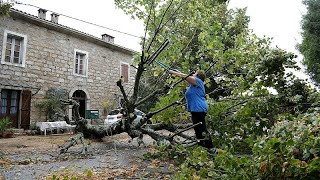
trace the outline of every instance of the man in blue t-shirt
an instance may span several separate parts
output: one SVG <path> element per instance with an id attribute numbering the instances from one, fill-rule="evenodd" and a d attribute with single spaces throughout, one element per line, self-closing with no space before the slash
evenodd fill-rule
<path id="1" fill-rule="evenodd" d="M 205 73 L 202 69 L 198 71 L 192 76 L 185 77 L 188 76 L 187 75 L 178 71 L 169 70 L 169 73 L 173 74 L 173 75 L 185 78 L 186 77 L 186 81 L 188 82 L 189 86 L 185 94 L 187 105 L 188 112 L 190 112 L 192 117 L 193 124 L 195 124 L 200 122 L 203 124 L 200 124 L 194 127 L 195 133 L 198 140 L 200 140 L 198 144 L 209 149 L 209 151 L 215 153 L 215 149 L 213 147 L 212 141 L 209 134 L 208 133 L 205 121 L 205 117 L 208 110 L 208 105 L 205 98 L 205 92 L 204 83 L 205 77 Z"/>

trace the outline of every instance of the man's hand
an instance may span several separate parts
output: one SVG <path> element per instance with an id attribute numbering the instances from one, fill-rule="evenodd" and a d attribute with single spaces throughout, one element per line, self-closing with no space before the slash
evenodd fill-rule
<path id="1" fill-rule="evenodd" d="M 186 74 L 179 72 L 181 71 L 175 70 L 168 70 L 169 73 L 175 76 L 181 77 L 185 77 L 186 75 Z"/>
<path id="2" fill-rule="evenodd" d="M 172 70 L 168 70 L 169 73 L 173 75 L 176 74 L 177 71 Z"/>

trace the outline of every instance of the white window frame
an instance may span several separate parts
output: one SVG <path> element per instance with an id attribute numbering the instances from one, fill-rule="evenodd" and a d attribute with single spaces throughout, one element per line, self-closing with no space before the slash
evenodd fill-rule
<path id="1" fill-rule="evenodd" d="M 123 82 L 125 83 L 129 83 L 130 81 L 130 64 L 126 62 L 122 61 L 120 61 L 120 78 L 122 75 L 122 64 L 126 64 L 128 67 L 128 82 Z"/>
<path id="2" fill-rule="evenodd" d="M 74 49 L 73 67 L 73 74 L 76 76 L 87 77 L 88 75 L 88 69 L 89 53 L 85 51 L 76 49 Z M 76 66 L 75 62 L 77 57 L 76 57 L 78 53 L 81 54 L 85 55 L 84 56 L 84 62 L 83 65 L 84 63 L 83 71 L 84 69 L 84 74 L 79 74 L 75 72 L 76 70 Z"/>
<path id="3" fill-rule="evenodd" d="M 14 66 L 25 67 L 26 56 L 27 42 L 27 35 L 25 35 L 18 33 L 7 30 L 4 30 L 3 42 L 1 58 L 1 64 L 13 65 Z M 8 35 L 11 36 L 9 35 L 13 36 L 18 37 L 22 39 L 22 41 L 20 45 L 19 58 L 19 62 L 21 62 L 22 63 L 17 63 L 7 62 L 5 61 L 6 53 L 5 55 L 6 51 L 7 41 Z M 11 51 L 12 55 L 11 53 L 10 57 L 13 58 L 13 52 L 15 51 Z M 14 48 L 14 46 L 11 47 Z"/>

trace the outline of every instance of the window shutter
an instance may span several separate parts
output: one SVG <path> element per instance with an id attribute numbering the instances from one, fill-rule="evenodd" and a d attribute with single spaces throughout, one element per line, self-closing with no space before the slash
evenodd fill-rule
<path id="1" fill-rule="evenodd" d="M 121 64 L 121 76 L 122 76 L 125 83 L 129 82 L 128 81 L 129 76 L 128 72 L 129 66 L 126 64 Z"/>
<path id="2" fill-rule="evenodd" d="M 21 128 L 25 129 L 29 129 L 30 125 L 30 113 L 31 97 L 31 91 L 25 90 L 23 90 L 22 93 L 22 98 L 21 115 Z"/>

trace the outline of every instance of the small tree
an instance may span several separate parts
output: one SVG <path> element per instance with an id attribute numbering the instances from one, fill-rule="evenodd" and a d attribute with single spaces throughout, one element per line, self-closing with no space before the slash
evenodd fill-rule
<path id="1" fill-rule="evenodd" d="M 68 97 L 67 91 L 64 89 L 52 88 L 48 90 L 44 100 L 40 102 L 35 104 L 35 106 L 40 110 L 40 116 L 43 111 L 45 114 L 46 121 L 50 120 L 51 121 L 55 121 L 61 117 L 64 117 L 66 111 L 66 107 L 65 105 L 61 103 L 61 100 L 67 99 Z"/>

